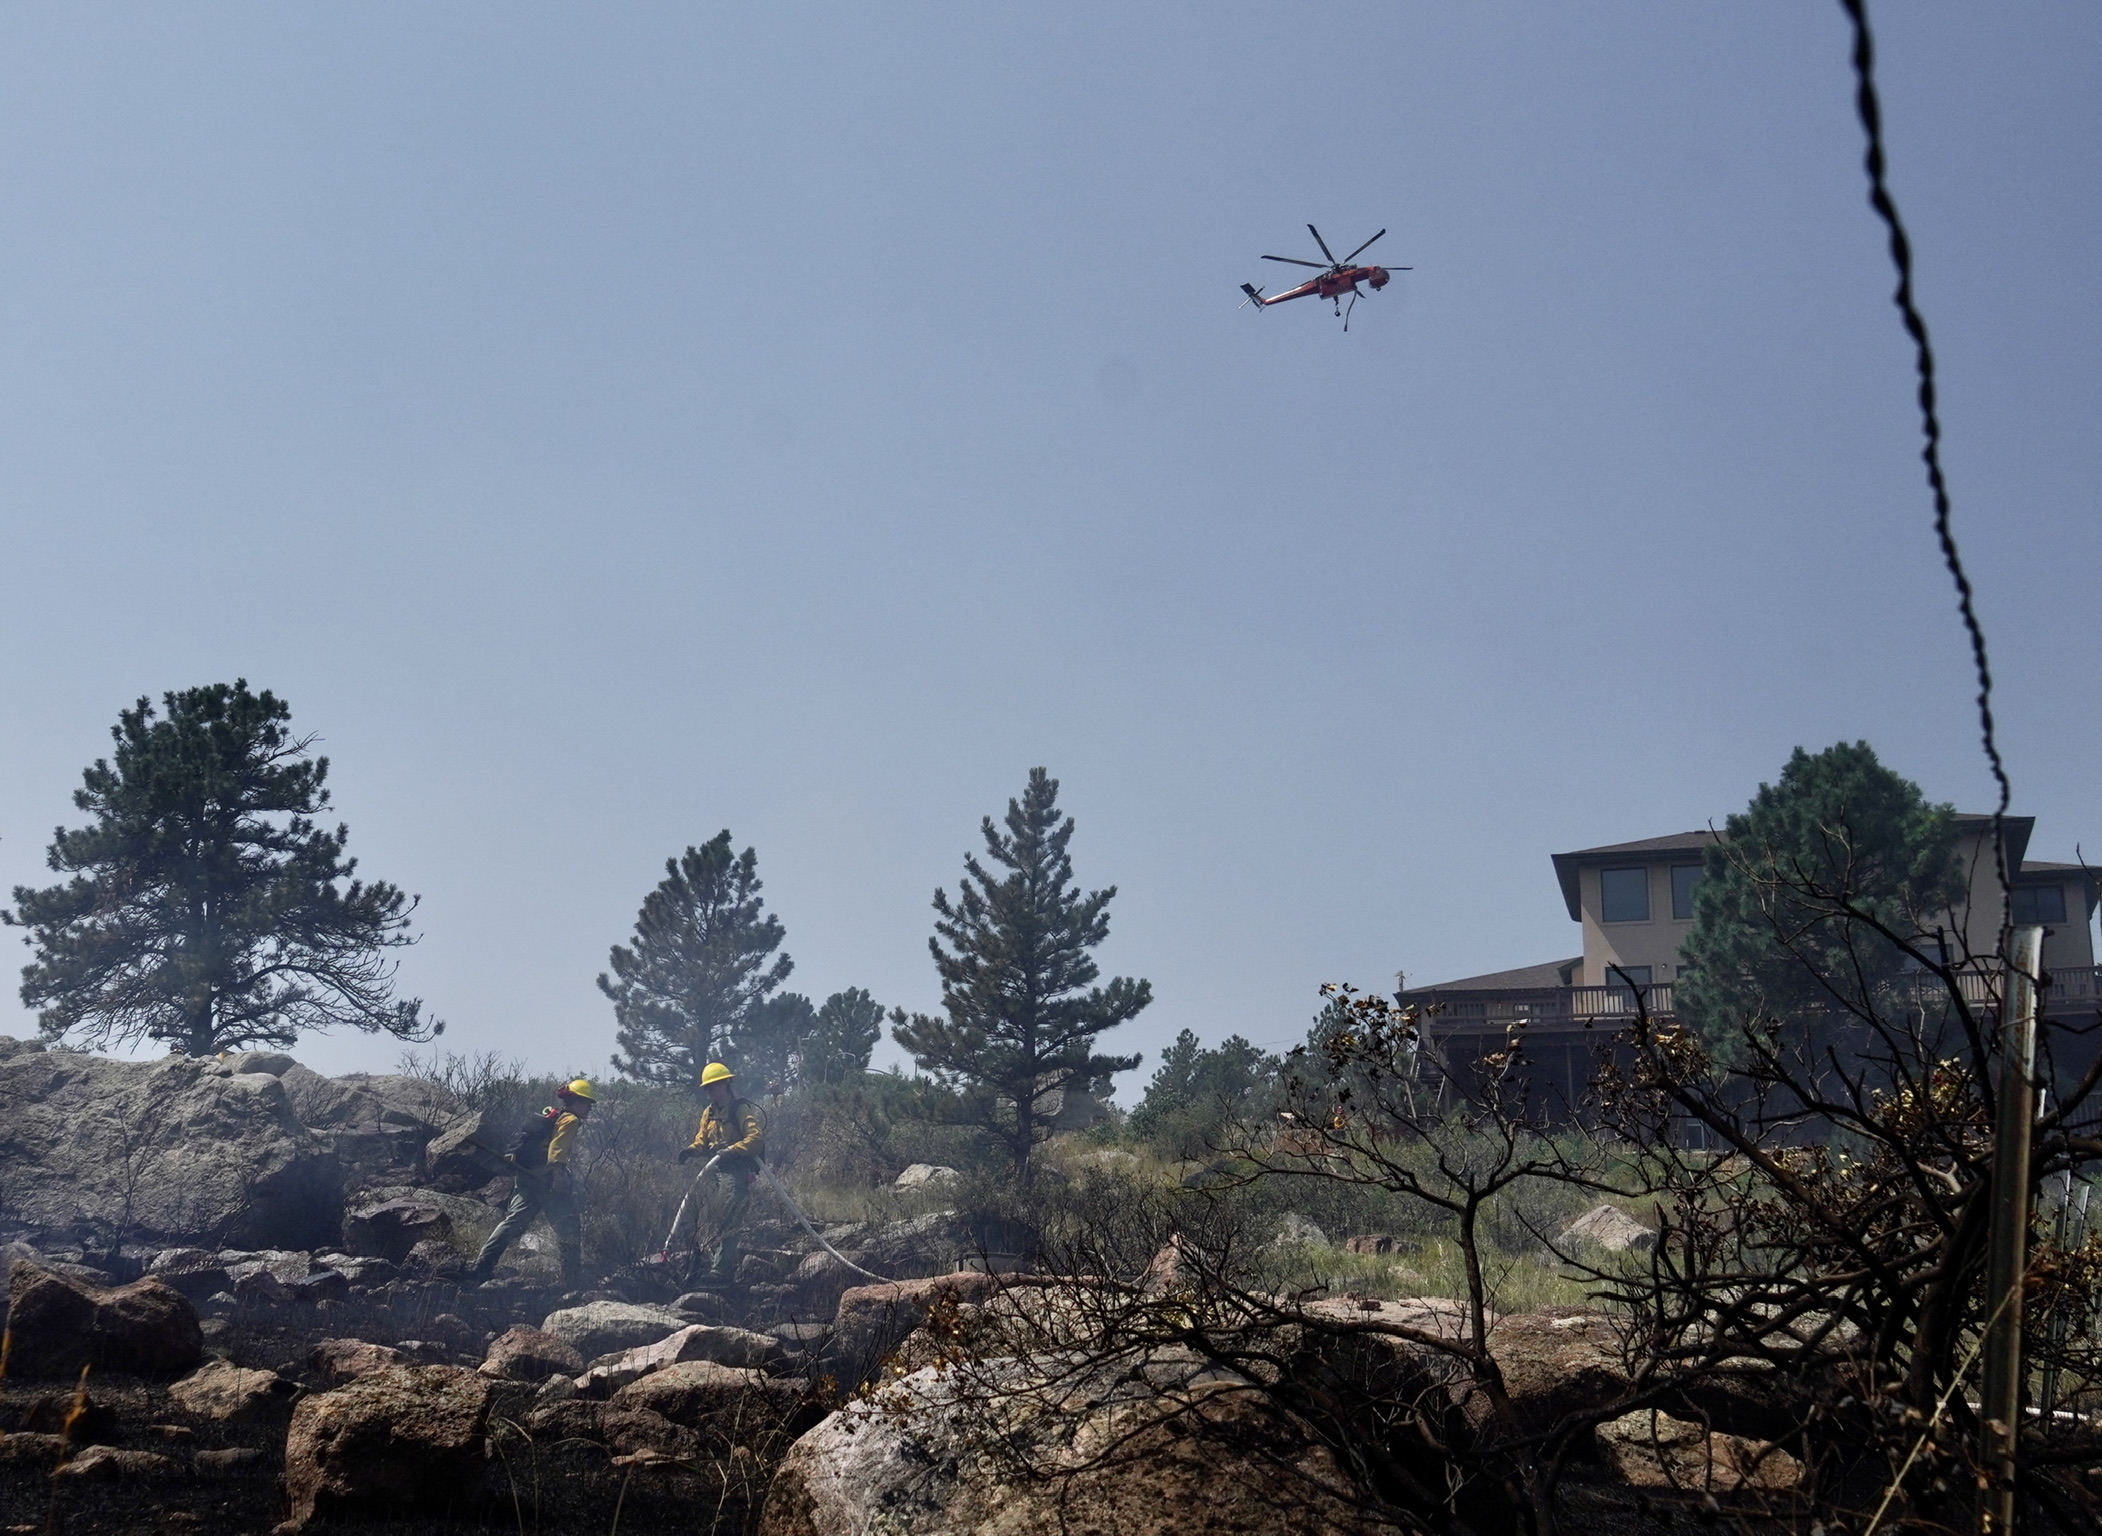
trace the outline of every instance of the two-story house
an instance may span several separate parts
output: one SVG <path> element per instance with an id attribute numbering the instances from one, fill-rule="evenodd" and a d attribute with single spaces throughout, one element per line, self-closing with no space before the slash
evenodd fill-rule
<path id="1" fill-rule="evenodd" d="M 1456 1065 L 1501 1043 L 1513 1023 L 1524 1020 L 1533 1061 L 1575 1101 L 1591 1069 L 1596 1031 L 1633 1013 L 1638 990 L 1651 1014 L 1670 1014 L 1705 850 L 1718 838 L 1713 831 L 1695 831 L 1556 854 L 1551 859 L 1568 916 L 1581 927 L 1581 953 L 1575 957 L 1407 990 L 1403 1001 L 1442 1004 L 1430 1027 L 1436 1055 Z M 2016 922 L 2045 925 L 2044 966 L 2053 978 L 2045 1005 L 2053 1014 L 2092 1016 L 2102 1004 L 2098 996 L 2094 921 L 2098 898 L 2097 877 L 2081 865 L 2027 860 L 2034 818 L 2009 816 L 2002 821 Z M 2001 907 L 1990 816 L 1960 815 L 1956 820 L 1958 851 L 1968 876 L 1968 899 L 1944 920 L 1981 957 L 1995 950 Z M 1964 987 L 1974 1002 L 1985 1000 L 1988 977 L 1981 972 Z"/>

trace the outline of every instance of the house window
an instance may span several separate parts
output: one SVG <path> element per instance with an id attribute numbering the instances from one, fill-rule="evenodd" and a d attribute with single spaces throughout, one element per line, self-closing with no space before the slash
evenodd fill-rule
<path id="1" fill-rule="evenodd" d="M 1693 918 L 1693 891 L 1701 873 L 1701 865 L 1678 865 L 1671 868 L 1672 915 L 1675 920 L 1686 921 Z"/>
<path id="2" fill-rule="evenodd" d="M 1609 923 L 1649 921 L 1650 911 L 1647 871 L 1646 867 L 1602 869 L 1600 873 L 1602 920 Z"/>
<path id="3" fill-rule="evenodd" d="M 1608 985 L 1622 986 L 1649 986 L 1652 981 L 1652 967 L 1648 965 L 1615 965 L 1607 966 Z"/>
<path id="4" fill-rule="evenodd" d="M 2066 906 L 2063 886 L 2058 885 L 2017 887 L 2012 892 L 2012 921 L 2019 925 L 2039 925 L 2062 924 L 2066 921 Z"/>

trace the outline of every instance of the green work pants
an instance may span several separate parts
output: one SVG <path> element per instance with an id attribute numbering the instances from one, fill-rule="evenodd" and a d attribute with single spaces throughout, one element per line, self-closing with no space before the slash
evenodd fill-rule
<path id="1" fill-rule="evenodd" d="M 551 1174 L 521 1173 L 517 1180 L 515 1192 L 504 1215 L 483 1246 L 474 1265 L 476 1273 L 487 1279 L 509 1246 L 529 1229 L 536 1218 L 545 1216 L 557 1240 L 565 1285 L 573 1288 L 580 1278 L 581 1262 L 580 1214 L 574 1195 Z"/>
<path id="2" fill-rule="evenodd" d="M 718 1240 L 711 1256 L 710 1275 L 723 1280 L 734 1280 L 740 1257 L 740 1232 L 752 1195 L 756 1166 L 751 1160 L 741 1155 L 725 1155 L 717 1170 L 718 1177 L 727 1184 L 728 1193 L 719 1221 Z"/>

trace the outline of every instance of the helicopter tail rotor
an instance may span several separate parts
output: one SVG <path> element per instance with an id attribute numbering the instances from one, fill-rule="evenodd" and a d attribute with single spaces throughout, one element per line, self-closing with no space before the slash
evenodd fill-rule
<path id="1" fill-rule="evenodd" d="M 1261 311 L 1265 306 L 1260 288 L 1245 283 L 1240 286 L 1248 297 L 1240 307 L 1247 307 L 1252 302 Z"/>

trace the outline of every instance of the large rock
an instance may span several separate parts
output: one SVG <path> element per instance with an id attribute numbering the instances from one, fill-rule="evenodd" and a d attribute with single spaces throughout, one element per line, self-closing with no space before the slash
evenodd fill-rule
<path id="1" fill-rule="evenodd" d="M 147 1273 L 196 1301 L 231 1288 L 234 1281 L 227 1267 L 210 1250 L 187 1247 L 162 1250 L 150 1261 Z"/>
<path id="2" fill-rule="evenodd" d="M 1261 1420 L 1241 1392 L 1209 1393 L 1174 1425 L 1161 1417 L 1192 1398 L 1149 1399 L 1104 1380 L 1100 1392 L 1036 1399 L 1026 1362 L 1004 1362 L 1012 1381 L 929 1369 L 911 1374 L 873 1397 L 840 1409 L 794 1443 L 781 1464 L 764 1508 L 760 1536 L 971 1536 L 995 1530 L 1003 1536 L 1365 1536 L 1394 1527 L 1372 1522 L 1326 1489 L 1342 1487 L 1342 1476 L 1323 1450 L 1294 1442 Z M 1018 1461 L 1063 1476 L 1034 1477 L 1016 1471 Z"/>
<path id="3" fill-rule="evenodd" d="M 380 1258 L 399 1266 L 420 1241 L 435 1240 L 450 1243 L 454 1234 L 450 1214 L 433 1204 L 407 1199 L 392 1199 L 357 1205 L 344 1216 L 343 1244 L 351 1255 Z"/>
<path id="4" fill-rule="evenodd" d="M 480 1370 L 481 1374 L 499 1379 L 524 1382 L 540 1382 L 557 1375 L 576 1376 L 584 1371 L 585 1361 L 577 1349 L 552 1333 L 520 1325 L 513 1327 L 490 1344 Z"/>
<path id="5" fill-rule="evenodd" d="M 597 1430 L 615 1456 L 647 1460 L 672 1460 L 690 1464 L 698 1462 L 705 1453 L 705 1443 L 699 1432 L 673 1423 L 651 1410 L 630 1407 L 617 1409 L 609 1404 L 599 1418 Z"/>
<path id="6" fill-rule="evenodd" d="M 962 1176 L 959 1170 L 949 1166 L 915 1163 L 904 1169 L 893 1181 L 893 1188 L 900 1191 L 937 1190 L 953 1186 L 961 1182 Z"/>
<path id="7" fill-rule="evenodd" d="M 100 1369 L 148 1375 L 178 1373 L 193 1367 L 203 1355 L 203 1339 L 197 1312 L 186 1297 L 153 1277 L 114 1288 L 96 1287 L 24 1260 L 13 1264 L 9 1281 L 9 1371 L 27 1376 L 70 1376 L 89 1363 Z"/>
<path id="8" fill-rule="evenodd" d="M 1630 1375 L 1622 1325 L 1606 1314 L 1575 1308 L 1556 1308 L 1530 1313 L 1508 1315 L 1498 1320 L 1489 1335 L 1489 1350 L 1498 1365 L 1510 1406 L 1510 1420 L 1499 1432 L 1542 1433 L 1566 1414 L 1611 1405 L 1629 1390 Z M 1468 1383 L 1454 1387 L 1455 1400 L 1470 1424 L 1487 1427 L 1497 1416 L 1487 1394 Z"/>
<path id="9" fill-rule="evenodd" d="M 349 1338 L 322 1339 L 310 1349 L 307 1359 L 309 1367 L 331 1386 L 342 1385 L 384 1368 L 409 1364 L 408 1359 L 394 1347 Z"/>
<path id="10" fill-rule="evenodd" d="M 930 1307 L 938 1304 L 969 1305 L 981 1303 L 1000 1289 L 1000 1278 L 976 1272 L 958 1272 L 938 1277 L 855 1287 L 844 1292 L 838 1305 L 829 1360 L 841 1384 L 848 1386 L 871 1378 L 893 1350 L 925 1322 Z"/>
<path id="11" fill-rule="evenodd" d="M 448 1090 L 423 1078 L 358 1074 L 329 1079 L 294 1063 L 279 1075 L 302 1123 L 325 1136 L 346 1167 L 369 1177 L 391 1170 L 413 1173 L 420 1168 L 428 1142 L 462 1113 L 463 1107 Z"/>
<path id="12" fill-rule="evenodd" d="M 1567 1244 L 1590 1243 L 1609 1252 L 1645 1251 L 1654 1247 L 1657 1234 L 1614 1205 L 1600 1203 L 1562 1228 L 1561 1240 Z"/>
<path id="13" fill-rule="evenodd" d="M 219 1422 L 252 1422 L 269 1419 L 286 1409 L 299 1394 L 298 1385 L 272 1371 L 239 1367 L 222 1360 L 210 1361 L 169 1388 L 169 1397 L 177 1406 L 193 1416 Z"/>
<path id="14" fill-rule="evenodd" d="M 366 1127 L 420 1132 L 426 1138 L 464 1114 L 464 1106 L 447 1089 L 426 1079 L 400 1075 L 349 1074 L 334 1078 L 325 1077 L 295 1063 L 284 1068 L 279 1075 L 302 1122 L 312 1128 L 333 1131 Z"/>
<path id="15" fill-rule="evenodd" d="M 954 1270 L 960 1262 L 983 1246 L 967 1217 L 954 1210 L 930 1212 L 922 1216 L 864 1229 L 855 1236 L 854 1245 L 861 1253 L 860 1263 L 873 1273 L 899 1279 L 934 1276 Z"/>
<path id="16" fill-rule="evenodd" d="M 577 1382 L 579 1390 L 590 1396 L 614 1392 L 639 1379 L 670 1366 L 687 1362 L 703 1362 L 748 1369 L 766 1364 L 783 1352 L 780 1339 L 734 1327 L 691 1324 L 654 1343 L 598 1358 Z"/>
<path id="17" fill-rule="evenodd" d="M 1775 1491 L 1794 1489 L 1800 1483 L 1804 1470 L 1795 1457 L 1763 1441 L 1710 1431 L 1700 1424 L 1645 1409 L 1599 1424 L 1594 1432 L 1602 1456 L 1624 1481 L 1634 1487 L 1665 1487 L 1705 1493 L 1752 1488 Z"/>
<path id="18" fill-rule="evenodd" d="M 447 1366 L 387 1367 L 362 1376 L 351 1384 L 304 1400 L 294 1412 L 285 1452 L 285 1482 L 294 1530 L 318 1518 L 366 1519 L 414 1516 L 439 1517 L 467 1509 L 480 1485 L 492 1383 L 469 1370 Z"/>
<path id="19" fill-rule="evenodd" d="M 90 1447 L 54 1470 L 54 1478 L 88 1480 L 125 1480 L 160 1479 L 178 1476 L 183 1470 L 181 1464 L 171 1458 L 149 1451 L 99 1445 Z"/>
<path id="20" fill-rule="evenodd" d="M 797 1379 L 769 1377 L 760 1372 L 697 1360 L 672 1364 L 619 1389 L 607 1404 L 609 1412 L 634 1408 L 647 1409 L 674 1423 L 701 1433 L 712 1454 L 726 1454 L 735 1445 L 762 1448 L 785 1431 L 808 1396 L 808 1383 Z"/>
<path id="21" fill-rule="evenodd" d="M 31 1228 L 53 1233 L 117 1232 L 134 1241 L 300 1246 L 332 1241 L 341 1216 L 341 1166 L 328 1146 L 301 1123 L 279 1077 L 263 1073 L 236 1073 L 209 1059 L 173 1057 L 154 1062 L 121 1061 L 66 1051 L 24 1051 L 0 1058 L 0 1100 L 9 1106 L 0 1123 L 0 1167 L 6 1168 L 9 1216 Z"/>
<path id="22" fill-rule="evenodd" d="M 666 1308 L 638 1304 L 598 1301 L 553 1312 L 544 1319 L 541 1329 L 566 1343 L 587 1359 L 654 1343 L 688 1326 L 687 1320 Z"/>
<path id="23" fill-rule="evenodd" d="M 361 1196 L 360 1205 L 402 1202 L 434 1208 L 444 1214 L 452 1225 L 448 1243 L 463 1250 L 476 1250 L 501 1218 L 501 1210 L 471 1196 L 451 1193 L 423 1186 L 385 1185 L 369 1189 Z"/>
<path id="24" fill-rule="evenodd" d="M 493 1123 L 484 1111 L 475 1111 L 456 1118 L 426 1144 L 424 1155 L 424 1172 L 430 1179 L 454 1179 L 477 1183 L 515 1171 L 503 1158 L 507 1140 L 502 1127 Z"/>

